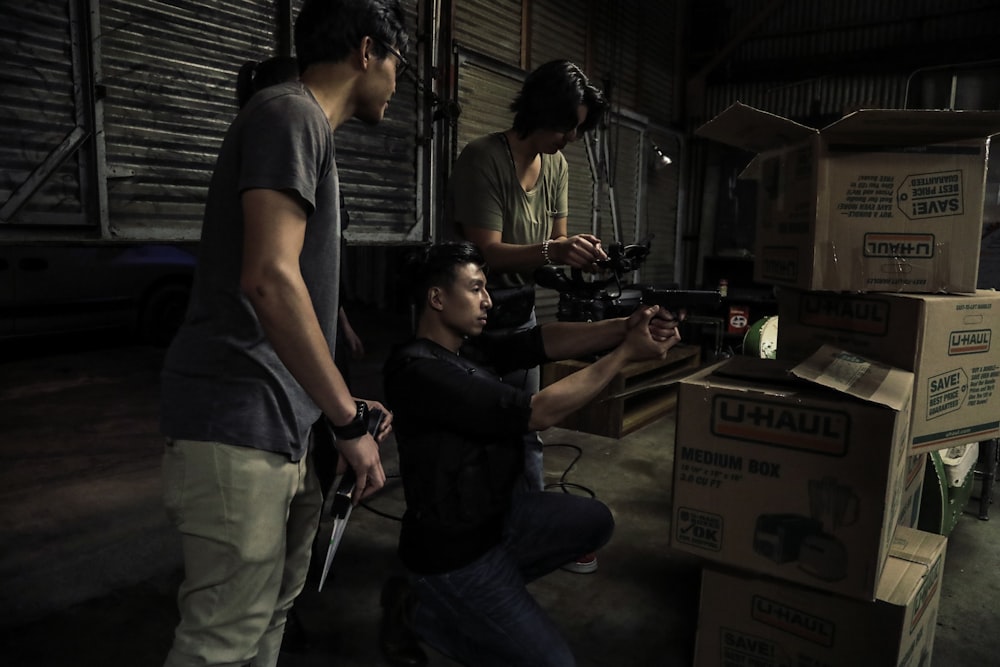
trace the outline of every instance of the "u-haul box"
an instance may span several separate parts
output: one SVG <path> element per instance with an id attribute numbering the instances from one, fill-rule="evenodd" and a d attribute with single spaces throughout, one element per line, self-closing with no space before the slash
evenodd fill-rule
<path id="1" fill-rule="evenodd" d="M 758 154 L 744 175 L 758 180 L 758 206 L 755 240 L 755 281 L 809 290 L 973 293 L 977 286 L 978 258 L 981 235 L 989 136 L 1000 131 L 1000 113 L 980 111 L 870 110 L 856 111 L 822 129 L 811 128 L 737 102 L 697 130 L 698 135 Z"/>
<path id="2" fill-rule="evenodd" d="M 703 568 L 694 667 L 795 667 L 801 665 L 887 667 L 923 667 L 930 664 L 942 582 L 946 537 L 906 528 L 899 528 L 878 586 L 875 602 L 856 600 L 734 570 L 711 567 Z"/>
<path id="3" fill-rule="evenodd" d="M 671 541 L 672 547 L 724 564 L 871 601 L 895 528 L 901 518 L 908 449 L 908 430 L 912 374 L 845 354 L 840 368 L 832 368 L 827 355 L 839 353 L 824 347 L 816 358 L 796 367 L 780 361 L 738 356 L 683 380 L 679 390 L 674 465 Z M 812 365 L 825 367 L 825 373 L 817 372 Z"/>
<path id="4" fill-rule="evenodd" d="M 822 345 L 831 345 L 914 373 L 914 401 L 912 410 L 911 445 L 913 453 L 926 452 L 997 437 L 1000 432 L 1000 345 L 993 346 L 992 334 L 1000 334 L 1000 291 L 980 290 L 973 295 L 928 295 L 883 293 L 847 294 L 780 289 L 778 293 L 779 315 L 777 358 L 797 362 L 809 357 Z"/>

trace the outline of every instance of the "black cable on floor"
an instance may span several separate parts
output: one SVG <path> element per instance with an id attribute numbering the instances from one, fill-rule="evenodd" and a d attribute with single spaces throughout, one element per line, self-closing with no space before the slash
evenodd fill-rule
<path id="1" fill-rule="evenodd" d="M 543 444 L 543 449 L 560 447 L 574 450 L 576 455 L 560 476 L 559 481 L 546 485 L 545 489 L 559 488 L 565 493 L 571 493 L 575 490 L 580 491 L 592 498 L 596 498 L 596 494 L 592 489 L 577 483 L 567 481 L 569 473 L 582 456 L 583 452 L 582 448 L 576 445 L 565 443 Z"/>

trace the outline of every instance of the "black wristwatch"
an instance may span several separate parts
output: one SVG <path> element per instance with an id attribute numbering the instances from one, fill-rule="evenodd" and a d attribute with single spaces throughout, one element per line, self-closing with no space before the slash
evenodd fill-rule
<path id="1" fill-rule="evenodd" d="M 353 419 L 345 425 L 339 426 L 335 425 L 332 421 L 327 418 L 329 424 L 335 438 L 339 440 L 350 440 L 360 437 L 368 432 L 368 405 L 363 401 L 356 401 L 357 411 Z"/>

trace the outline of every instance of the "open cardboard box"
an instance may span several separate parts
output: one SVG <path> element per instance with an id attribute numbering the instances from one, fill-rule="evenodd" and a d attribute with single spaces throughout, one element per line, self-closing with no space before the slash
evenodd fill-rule
<path id="1" fill-rule="evenodd" d="M 1000 112 L 913 110 L 859 110 L 819 130 L 737 102 L 695 131 L 697 135 L 758 154 L 744 174 L 758 182 L 754 280 L 808 290 L 972 293 L 977 288 L 978 257 L 980 247 L 989 136 L 1000 131 Z"/>

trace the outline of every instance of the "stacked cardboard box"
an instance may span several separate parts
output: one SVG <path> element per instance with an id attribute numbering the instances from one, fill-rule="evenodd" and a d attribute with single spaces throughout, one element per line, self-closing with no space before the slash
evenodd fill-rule
<path id="1" fill-rule="evenodd" d="M 903 110 L 866 110 L 855 112 L 820 130 L 737 103 L 697 130 L 698 135 L 758 154 L 746 174 L 758 180 L 758 210 L 755 240 L 754 278 L 758 282 L 810 290 L 972 293 L 976 288 L 989 137 L 1000 130 L 1000 112 Z"/>
<path id="2" fill-rule="evenodd" d="M 873 600 L 881 571 L 888 556 L 896 523 L 908 520 L 903 500 L 924 477 L 913 474 L 908 441 L 913 374 L 824 347 L 806 363 L 795 366 L 775 360 L 736 356 L 686 379 L 680 385 L 674 463 L 672 545 L 713 561 L 859 599 Z"/>
<path id="3" fill-rule="evenodd" d="M 991 346 L 992 333 L 1000 324 L 1000 294 L 976 290 L 989 136 L 1000 129 L 1000 113 L 876 110 L 856 112 L 819 131 L 737 103 L 698 130 L 699 135 L 758 154 L 746 173 L 759 181 L 754 280 L 779 287 L 778 369 L 795 368 L 795 378 L 829 388 L 778 389 L 779 384 L 719 367 L 681 385 L 674 484 L 673 544 L 740 571 L 735 574 L 705 569 L 697 665 L 861 664 L 880 665 L 927 664 L 931 649 L 934 609 L 922 587 L 939 580 L 944 537 L 908 532 L 916 524 L 926 453 L 957 444 L 994 437 L 998 434 L 1000 351 Z M 897 622 L 890 648 L 855 659 L 842 652 L 849 641 L 807 637 L 809 649 L 782 641 L 756 620 L 725 614 L 732 595 L 777 602 L 778 618 L 806 620 L 818 628 L 879 626 L 892 616 L 885 605 L 911 613 L 919 606 L 921 623 Z M 719 470 L 720 463 L 736 455 L 780 465 L 782 482 Z M 924 573 L 900 594 L 890 602 L 890 580 L 912 567 Z M 891 551 L 894 543 L 917 541 L 928 551 L 914 561 Z M 762 426 L 784 425 L 785 433 L 766 433 Z M 920 642 L 911 632 L 921 626 Z"/>
<path id="4" fill-rule="evenodd" d="M 945 537 L 905 528 L 898 529 L 873 603 L 859 601 L 776 580 L 718 567 L 706 567 L 703 572 L 702 605 L 695 662 L 696 667 L 716 666 L 847 665 L 910 665 L 923 667 L 930 664 L 944 565 Z"/>

